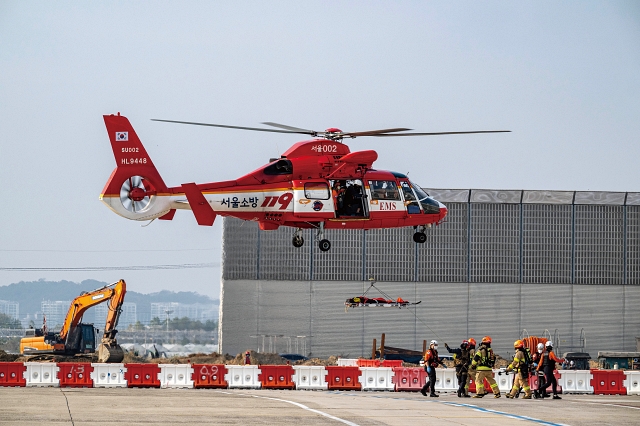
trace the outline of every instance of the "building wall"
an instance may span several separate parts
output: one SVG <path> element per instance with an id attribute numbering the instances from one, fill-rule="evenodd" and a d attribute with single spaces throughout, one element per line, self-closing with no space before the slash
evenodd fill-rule
<path id="1" fill-rule="evenodd" d="M 292 228 L 266 232 L 259 231 L 256 223 L 225 218 L 223 229 L 223 257 L 220 341 L 222 350 L 233 353 L 252 348 L 267 335 L 303 335 L 312 342 L 306 348 L 316 355 L 344 354 L 358 355 L 370 353 L 371 339 L 386 331 L 388 345 L 420 349 L 424 338 L 438 337 L 452 341 L 489 334 L 507 351 L 522 333 L 541 335 L 545 331 L 560 338 L 560 347 L 569 350 L 585 346 L 590 350 L 633 350 L 640 323 L 637 310 L 640 286 L 640 194 L 558 191 L 426 190 L 450 209 L 444 224 L 428 229 L 425 245 L 412 242 L 412 228 L 375 230 L 325 231 L 333 246 L 329 252 L 318 251 L 313 231 L 304 230 L 305 245 L 300 249 L 291 246 Z M 363 293 L 362 283 L 371 278 L 378 280 L 380 289 L 394 297 L 423 301 L 414 311 L 371 308 L 366 312 L 344 314 L 344 300 Z"/>
<path id="2" fill-rule="evenodd" d="M 0 313 L 4 314 L 14 319 L 19 320 L 19 303 L 12 301 L 0 300 Z"/>
<path id="3" fill-rule="evenodd" d="M 376 287 L 392 297 L 422 303 L 412 308 L 353 308 L 345 311 L 345 300 L 363 293 L 370 284 L 359 281 L 298 281 L 224 280 L 223 284 L 220 335 L 221 351 L 234 354 L 250 349 L 261 350 L 263 338 L 274 338 L 282 343 L 276 348 L 281 353 L 285 352 L 287 339 L 306 340 L 308 355 L 325 357 L 330 355 L 367 356 L 371 353 L 372 339 L 380 340 L 381 334 L 385 332 L 387 345 L 421 351 L 423 340 L 436 339 L 454 346 L 467 337 L 492 336 L 496 351 L 504 355 L 512 351 L 512 344 L 526 330 L 527 334 L 559 339 L 555 344 L 562 351 L 579 350 L 583 345 L 587 352 L 594 354 L 601 350 L 634 351 L 640 328 L 640 286 L 608 285 L 484 283 L 377 282 L 367 295 L 381 296 Z M 581 342 L 581 334 L 587 339 Z"/>

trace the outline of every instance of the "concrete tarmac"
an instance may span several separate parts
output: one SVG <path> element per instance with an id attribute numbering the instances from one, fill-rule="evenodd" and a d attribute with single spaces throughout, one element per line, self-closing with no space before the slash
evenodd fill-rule
<path id="1" fill-rule="evenodd" d="M 0 425 L 46 425 L 50 424 L 97 425 L 200 425 L 204 424 L 227 425 L 280 425 L 284 424 L 307 425 L 387 425 L 394 426 L 419 425 L 467 425 L 471 426 L 525 424 L 562 425 L 640 425 L 640 396 L 563 395 L 563 400 L 509 400 L 505 398 L 495 399 L 490 395 L 480 399 L 467 398 L 461 399 L 454 394 L 441 394 L 440 398 L 426 398 L 418 393 L 324 391 L 243 390 L 92 388 L 0 388 Z"/>

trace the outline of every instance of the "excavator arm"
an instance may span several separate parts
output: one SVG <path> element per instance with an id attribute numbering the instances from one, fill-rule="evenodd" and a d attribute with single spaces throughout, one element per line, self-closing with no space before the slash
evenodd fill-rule
<path id="1" fill-rule="evenodd" d="M 68 339 L 70 331 L 76 327 L 82 318 L 83 314 L 90 308 L 107 301 L 109 302 L 109 306 L 106 323 L 104 331 L 105 335 L 114 333 L 121 310 L 122 305 L 126 291 L 126 284 L 124 280 L 119 281 L 93 291 L 84 293 L 73 300 L 65 318 L 63 325 L 60 332 L 60 340 L 65 341 Z"/>

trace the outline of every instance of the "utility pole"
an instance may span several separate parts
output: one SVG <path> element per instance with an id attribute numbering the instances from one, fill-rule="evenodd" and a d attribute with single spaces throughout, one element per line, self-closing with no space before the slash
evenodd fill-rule
<path id="1" fill-rule="evenodd" d="M 169 328 L 169 315 L 173 313 L 173 310 L 165 310 L 166 316 L 166 330 L 168 334 Z"/>

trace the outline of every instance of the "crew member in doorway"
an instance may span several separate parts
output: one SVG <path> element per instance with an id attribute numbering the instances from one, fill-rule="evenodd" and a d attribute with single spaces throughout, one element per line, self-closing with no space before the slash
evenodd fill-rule
<path id="1" fill-rule="evenodd" d="M 456 371 L 456 375 L 458 380 L 458 386 L 457 397 L 469 397 L 468 392 L 468 369 L 471 363 L 471 359 L 469 349 L 469 340 L 463 340 L 459 348 L 451 349 L 446 342 L 445 347 L 449 353 L 453 354 L 454 363 Z"/>
<path id="2" fill-rule="evenodd" d="M 514 398 L 520 392 L 520 388 L 523 388 L 525 392 L 523 399 L 532 399 L 532 393 L 528 381 L 531 361 L 526 349 L 524 348 L 524 344 L 522 340 L 518 340 L 514 342 L 514 348 L 516 351 L 513 361 L 506 369 L 507 372 L 513 371 L 517 372 L 514 378 L 513 386 L 510 392 L 506 394 L 506 398 Z"/>
<path id="3" fill-rule="evenodd" d="M 341 181 L 337 180 L 333 183 L 332 194 L 334 203 L 334 207 L 336 212 L 336 217 L 343 215 L 344 207 L 344 197 L 345 189 Z"/>
<path id="4" fill-rule="evenodd" d="M 472 362 L 472 366 L 475 366 L 477 371 L 476 378 L 476 394 L 473 398 L 482 398 L 486 393 L 484 386 L 484 380 L 486 379 L 490 386 L 494 394 L 494 398 L 500 398 L 501 394 L 497 384 L 493 377 L 492 370 L 495 364 L 496 357 L 491 348 L 492 340 L 490 336 L 484 336 Z"/>
<path id="5" fill-rule="evenodd" d="M 548 341 L 544 344 L 546 350 L 542 353 L 541 360 L 537 368 L 538 371 L 544 371 L 546 384 L 540 389 L 541 393 L 546 394 L 546 389 L 550 386 L 552 386 L 553 395 L 553 399 L 561 399 L 557 392 L 557 382 L 553 371 L 556 369 L 556 363 L 563 363 L 564 360 L 556 356 L 553 351 L 553 345 L 552 341 Z"/>
<path id="6" fill-rule="evenodd" d="M 437 349 L 439 343 L 435 340 L 431 340 L 429 348 L 424 355 L 424 367 L 428 376 L 428 380 L 421 390 L 422 396 L 427 396 L 427 392 L 430 391 L 430 397 L 440 397 L 435 393 L 436 373 L 435 369 L 439 364 L 446 368 L 441 359 L 439 358 Z"/>

